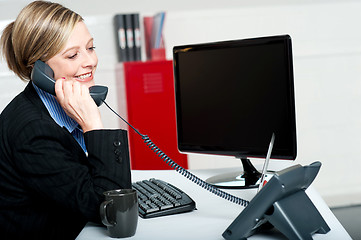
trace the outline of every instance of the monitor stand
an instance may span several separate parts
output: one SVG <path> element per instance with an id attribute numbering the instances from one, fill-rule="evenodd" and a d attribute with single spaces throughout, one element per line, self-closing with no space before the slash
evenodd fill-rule
<path id="1" fill-rule="evenodd" d="M 219 188 L 230 189 L 241 189 L 254 188 L 258 188 L 258 192 L 263 187 L 263 183 L 265 179 L 266 173 L 271 155 L 275 139 L 275 135 L 273 132 L 271 139 L 268 149 L 265 161 L 263 168 L 262 173 L 258 172 L 256 168 L 252 164 L 249 159 L 244 157 L 240 157 L 243 167 L 243 173 L 237 172 L 228 173 L 220 175 L 215 176 L 207 179 L 206 182 L 215 186 Z"/>
<path id="2" fill-rule="evenodd" d="M 206 182 L 215 186 L 219 188 L 228 189 L 239 189 L 254 188 L 258 188 L 259 184 L 256 184 L 259 180 L 261 176 L 261 173 L 257 171 L 257 169 L 252 165 L 251 161 L 247 158 L 243 158 L 241 157 L 240 159 L 242 163 L 243 167 L 243 172 L 239 172 L 241 171 L 227 173 L 214 176 L 207 179 Z"/>

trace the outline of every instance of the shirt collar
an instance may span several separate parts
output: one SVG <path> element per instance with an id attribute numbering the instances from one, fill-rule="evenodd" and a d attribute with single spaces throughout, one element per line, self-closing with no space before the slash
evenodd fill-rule
<path id="1" fill-rule="evenodd" d="M 78 128 L 78 123 L 67 115 L 63 109 L 53 95 L 44 91 L 39 88 L 33 83 L 32 83 L 34 87 L 40 98 L 44 104 L 50 115 L 59 126 L 64 127 L 71 133 L 77 126 Z"/>

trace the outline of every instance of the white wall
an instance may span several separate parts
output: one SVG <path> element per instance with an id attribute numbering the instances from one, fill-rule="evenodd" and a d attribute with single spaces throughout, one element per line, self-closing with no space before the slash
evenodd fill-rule
<path id="1" fill-rule="evenodd" d="M 298 156 L 295 162 L 304 165 L 317 160 L 323 164 L 314 185 L 326 201 L 331 206 L 361 203 L 361 159 L 361 111 L 359 106 L 361 102 L 361 31 L 358 27 L 361 22 L 361 1 L 281 1 L 195 1 L 185 0 L 177 5 L 168 0 L 148 1 L 101 1 L 89 0 L 85 1 L 59 1 L 83 15 L 94 38 L 99 58 L 99 64 L 96 81 L 109 86 L 108 103 L 117 109 L 117 91 L 115 75 L 116 56 L 112 22 L 113 15 L 118 12 L 139 12 L 143 15 L 150 15 L 161 10 L 167 10 L 164 37 L 167 49 L 167 58 L 172 59 L 172 47 L 176 45 L 245 38 L 289 33 L 293 40 L 294 66 L 298 143 Z M 23 88 L 23 84 L 7 71 L 3 61 L 0 65 L 0 110 L 4 107 L 15 94 Z M 231 166 L 238 167 L 240 163 L 236 159 L 225 157 L 190 155 L 190 169 Z M 16 16 L 21 7 L 29 1 L 16 1 L 16 9 L 13 0 L 0 2 L 1 28 Z M 101 110 L 106 126 L 113 128 L 118 127 L 119 122 L 104 105 Z M 263 163 L 255 159 L 256 164 Z"/>
<path id="2" fill-rule="evenodd" d="M 355 28 L 361 21 L 360 11 L 361 7 L 361 2 L 335 2 L 327 3 L 296 5 L 254 6 L 234 9 L 178 12 L 171 12 L 167 17 L 166 34 L 166 43 L 171 46 L 181 44 L 242 38 L 289 33 L 293 39 L 294 65 L 298 142 L 298 153 L 297 162 L 301 164 L 308 164 L 317 160 L 321 161 L 323 165 L 318 177 L 315 182 L 315 186 L 329 204 L 334 205 L 357 203 L 361 202 L 360 174 L 361 162 L 358 157 L 361 153 L 361 110 L 359 106 L 361 102 L 361 32 Z M 191 168 L 209 166 L 209 160 L 215 157 L 201 157 L 197 155 L 190 157 Z M 221 161 L 217 159 L 211 163 L 218 167 Z M 168 56 L 171 57 L 171 49 L 168 48 Z M 233 165 L 233 161 L 229 160 L 229 165 Z"/>

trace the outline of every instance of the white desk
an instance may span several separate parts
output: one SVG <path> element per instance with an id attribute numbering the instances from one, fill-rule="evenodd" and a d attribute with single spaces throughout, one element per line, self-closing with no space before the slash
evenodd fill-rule
<path id="1" fill-rule="evenodd" d="M 214 195 L 190 181 L 175 171 L 141 171 L 137 170 L 132 172 L 132 181 L 142 180 L 152 178 L 158 178 L 169 182 L 186 192 L 196 203 L 197 210 L 187 213 L 149 219 L 143 219 L 139 217 L 139 220 L 136 235 L 128 239 L 155 239 L 159 240 L 180 239 L 195 240 L 208 239 L 206 240 L 215 239 L 224 240 L 222 234 L 244 208 Z M 338 239 L 352 239 L 334 215 L 320 196 L 311 185 L 306 192 L 331 229 L 327 234 L 314 234 L 312 238 L 316 240 L 321 239 Z M 113 239 L 108 237 L 106 228 L 90 223 L 88 223 L 76 239 L 78 240 L 90 240 Z M 202 179 L 227 171 L 231 169 L 217 169 L 215 170 L 203 170 L 191 171 Z M 256 194 L 255 188 L 250 190 L 231 190 L 227 191 L 239 197 L 249 200 Z M 248 239 L 284 239 L 283 235 L 278 234 L 274 235 L 263 235 L 257 234 Z"/>

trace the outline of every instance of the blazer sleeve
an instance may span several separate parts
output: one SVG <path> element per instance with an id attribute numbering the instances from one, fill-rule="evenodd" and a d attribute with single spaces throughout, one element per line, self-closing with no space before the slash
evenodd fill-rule
<path id="1" fill-rule="evenodd" d="M 131 180 L 127 134 L 126 130 L 102 130 L 90 131 L 83 134 L 89 155 L 86 155 L 78 144 L 68 131 L 58 126 L 55 122 L 39 119 L 29 122 L 24 126 L 15 129 L 12 136 L 14 144 L 12 150 L 14 157 L 13 166 L 18 169 L 20 181 L 26 190 L 24 195 L 40 201 L 51 201 L 56 205 L 81 215 L 88 221 L 100 222 L 99 211 L 100 204 L 103 200 L 103 192 L 108 190 L 122 188 L 131 188 Z"/>
<path id="2" fill-rule="evenodd" d="M 129 157 L 129 153 L 127 131 L 119 129 L 120 130 L 96 130 L 84 133 L 85 143 L 88 150 L 88 155 L 89 163 L 92 167 L 94 175 L 94 186 L 100 189 L 98 190 L 103 192 L 109 190 L 113 185 L 119 188 L 131 188 L 131 179 Z"/>

